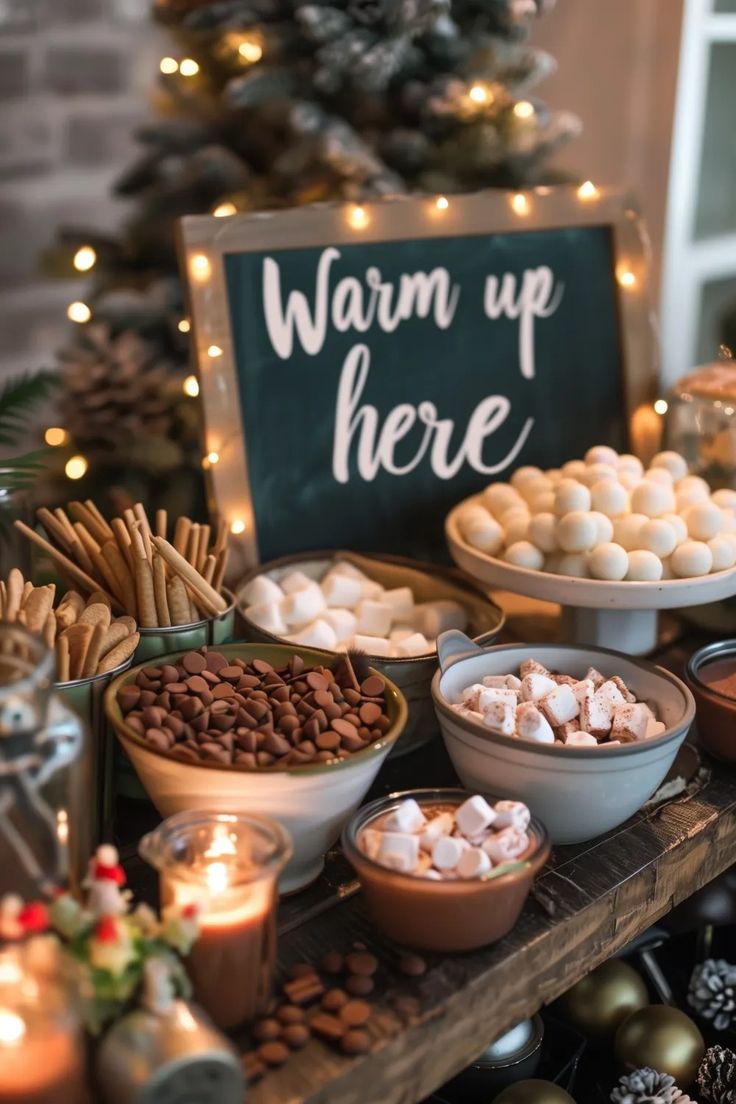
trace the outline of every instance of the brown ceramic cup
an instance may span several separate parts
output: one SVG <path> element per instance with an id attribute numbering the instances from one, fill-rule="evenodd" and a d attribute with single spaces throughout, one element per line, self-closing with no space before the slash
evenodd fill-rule
<path id="1" fill-rule="evenodd" d="M 533 816 L 529 827 L 530 847 L 519 859 L 489 877 L 463 880 L 434 881 L 388 869 L 367 857 L 358 846 L 358 837 L 371 821 L 390 812 L 409 797 L 423 806 L 461 805 L 471 794 L 461 789 L 443 788 L 394 793 L 365 805 L 355 813 L 343 831 L 342 848 L 359 876 L 367 909 L 375 925 L 388 937 L 407 946 L 442 952 L 471 950 L 497 941 L 509 932 L 517 920 L 536 875 L 550 856 L 550 843 L 545 827 Z"/>
<path id="2" fill-rule="evenodd" d="M 730 661 L 736 673 L 736 639 L 711 643 L 692 654 L 686 666 L 686 680 L 693 694 L 696 704 L 697 732 L 700 744 L 713 755 L 721 760 L 731 763 L 736 762 L 736 698 L 729 697 L 710 686 L 704 678 L 705 669 L 709 666 Z"/>

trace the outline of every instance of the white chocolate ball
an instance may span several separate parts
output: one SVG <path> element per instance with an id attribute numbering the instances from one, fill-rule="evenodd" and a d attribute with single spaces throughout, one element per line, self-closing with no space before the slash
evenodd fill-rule
<path id="1" fill-rule="evenodd" d="M 674 481 L 671 472 L 666 468 L 650 468 L 645 474 L 645 479 L 661 483 L 666 486 L 673 487 Z"/>
<path id="2" fill-rule="evenodd" d="M 645 514 L 650 517 L 658 517 L 667 512 L 673 512 L 675 505 L 674 495 L 672 489 L 657 482 L 653 482 L 645 479 L 631 493 L 631 508 L 633 512 Z"/>
<path id="3" fill-rule="evenodd" d="M 631 492 L 634 488 L 640 484 L 642 480 L 642 476 L 625 469 L 618 472 L 618 480 L 622 486 L 624 486 L 627 491 Z"/>
<path id="4" fill-rule="evenodd" d="M 613 539 L 614 525 L 612 519 L 605 514 L 598 511 L 591 511 L 590 516 L 595 521 L 596 527 L 596 544 L 609 542 Z"/>
<path id="5" fill-rule="evenodd" d="M 534 570 L 542 570 L 544 563 L 544 557 L 542 553 L 535 545 L 528 541 L 524 540 L 515 543 L 508 547 L 503 557 L 506 562 L 516 566 Z"/>
<path id="6" fill-rule="evenodd" d="M 556 533 L 557 541 L 562 550 L 569 553 L 578 552 L 584 552 L 592 548 L 596 542 L 597 534 L 597 526 L 595 520 L 590 513 L 580 510 L 576 510 L 566 514 L 558 521 Z"/>
<path id="7" fill-rule="evenodd" d="M 529 521 L 531 514 L 526 504 L 519 504 L 509 507 L 498 514 L 497 519 L 503 527 L 507 527 L 514 521 L 522 519 Z"/>
<path id="8" fill-rule="evenodd" d="M 630 505 L 628 492 L 616 479 L 605 479 L 596 481 L 590 488 L 592 509 L 613 518 L 628 513 Z"/>
<path id="9" fill-rule="evenodd" d="M 531 515 L 527 512 L 513 511 L 513 516 L 507 521 L 502 522 L 505 530 L 504 542 L 507 547 L 519 541 L 524 541 L 528 539 L 528 534 Z"/>
<path id="10" fill-rule="evenodd" d="M 616 480 L 618 474 L 616 468 L 606 464 L 600 463 L 596 463 L 588 466 L 585 472 L 581 475 L 580 479 L 586 486 L 591 487 L 596 482 L 603 480 Z"/>
<path id="11" fill-rule="evenodd" d="M 523 505 L 523 500 L 516 490 L 506 483 L 495 483 L 490 485 L 483 491 L 483 503 L 497 518 L 505 509 L 517 505 Z"/>
<path id="12" fill-rule="evenodd" d="M 585 473 L 587 466 L 583 460 L 571 460 L 562 465 L 561 470 L 563 477 L 578 480 Z"/>
<path id="13" fill-rule="evenodd" d="M 591 497 L 589 489 L 583 484 L 575 480 L 565 478 L 557 486 L 554 497 L 554 511 L 559 518 L 573 511 L 589 511 L 591 507 Z"/>
<path id="14" fill-rule="evenodd" d="M 644 469 L 641 460 L 633 454 L 621 454 L 618 459 L 617 465 L 617 469 L 619 473 L 624 471 L 632 474 L 640 479 L 642 478 Z"/>
<path id="15" fill-rule="evenodd" d="M 650 467 L 655 468 L 662 468 L 668 470 L 672 476 L 673 480 L 676 482 L 687 476 L 688 470 L 688 466 L 686 461 L 679 453 L 669 450 L 657 453 L 651 461 Z"/>
<path id="16" fill-rule="evenodd" d="M 532 479 L 530 479 L 518 488 L 522 498 L 527 505 L 536 497 L 541 494 L 553 491 L 553 483 L 545 476 L 542 474 Z"/>
<path id="17" fill-rule="evenodd" d="M 588 557 L 588 567 L 593 578 L 609 581 L 622 581 L 627 575 L 629 558 L 625 549 L 616 543 L 607 542 L 597 546 Z"/>
<path id="18" fill-rule="evenodd" d="M 586 453 L 584 458 L 587 465 L 599 464 L 604 464 L 616 469 L 619 457 L 617 452 L 613 448 L 603 445 L 592 446 Z"/>
<path id="19" fill-rule="evenodd" d="M 626 578 L 631 581 L 642 581 L 651 582 L 658 581 L 662 578 L 663 570 L 662 560 L 652 551 L 643 550 L 634 550 L 629 553 L 629 563 Z"/>
<path id="20" fill-rule="evenodd" d="M 645 514 L 633 513 L 616 519 L 613 521 L 614 541 L 622 546 L 627 552 L 638 547 L 640 529 L 649 519 Z"/>
<path id="21" fill-rule="evenodd" d="M 656 555 L 660 560 L 670 555 L 678 543 L 675 531 L 671 525 L 663 519 L 650 519 L 639 529 L 637 545 L 638 549 L 648 551 Z"/>
<path id="22" fill-rule="evenodd" d="M 549 469 L 544 473 L 554 486 L 563 478 L 561 469 L 557 468 Z"/>
<path id="23" fill-rule="evenodd" d="M 481 551 L 490 555 L 494 555 L 503 547 L 504 532 L 501 526 L 487 511 L 483 511 L 485 518 L 475 514 L 471 515 L 466 519 L 461 515 L 459 519 L 459 527 L 462 535 L 468 544 Z"/>
<path id="24" fill-rule="evenodd" d="M 720 535 L 727 533 L 736 532 L 736 517 L 731 510 L 720 508 L 721 512 L 721 526 Z"/>
<path id="25" fill-rule="evenodd" d="M 722 515 L 718 506 L 710 502 L 697 502 L 688 507 L 683 513 L 683 519 L 687 527 L 689 537 L 697 541 L 707 541 L 719 534 L 722 524 Z"/>
<path id="26" fill-rule="evenodd" d="M 676 539 L 676 545 L 682 543 L 688 536 L 687 527 L 682 517 L 676 513 L 668 513 L 663 515 L 661 519 L 669 524 L 675 533 Z"/>
<path id="27" fill-rule="evenodd" d="M 528 505 L 531 513 L 533 514 L 545 512 L 553 512 L 555 501 L 555 494 L 553 490 L 538 493 L 529 501 Z"/>
<path id="28" fill-rule="evenodd" d="M 542 551 L 546 553 L 553 553 L 558 548 L 556 534 L 557 519 L 551 511 L 534 515 L 529 522 L 528 531 L 528 539 Z"/>
<path id="29" fill-rule="evenodd" d="M 722 534 L 719 534 L 719 537 L 727 541 L 733 545 L 735 551 L 736 553 L 736 533 L 726 533 Z"/>
<path id="30" fill-rule="evenodd" d="M 711 571 L 717 571 L 726 570 L 734 566 L 736 562 L 736 542 L 729 540 L 726 536 L 720 535 L 710 539 L 707 543 L 712 555 L 712 564 Z"/>
<path id="31" fill-rule="evenodd" d="M 586 555 L 582 553 L 570 553 L 560 556 L 557 567 L 557 574 L 579 578 L 590 578 L 590 573 L 588 567 L 588 560 Z"/>
<path id="32" fill-rule="evenodd" d="M 722 488 L 714 491 L 711 497 L 713 502 L 721 508 L 736 512 L 736 491 L 729 488 Z"/>
<path id="33" fill-rule="evenodd" d="M 676 577 L 683 578 L 707 575 L 711 570 L 713 562 L 712 552 L 706 543 L 695 540 L 687 540 L 675 549 L 670 558 L 671 568 Z"/>
<path id="34" fill-rule="evenodd" d="M 522 466 L 513 473 L 510 480 L 511 486 L 520 492 L 523 485 L 544 476 L 540 468 L 533 466 Z"/>

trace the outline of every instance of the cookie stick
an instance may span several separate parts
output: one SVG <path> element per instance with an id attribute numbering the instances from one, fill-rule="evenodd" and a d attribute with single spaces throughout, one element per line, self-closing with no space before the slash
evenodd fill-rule
<path id="1" fill-rule="evenodd" d="M 134 515 L 139 524 L 139 529 L 142 537 L 147 559 L 152 565 L 151 530 L 147 515 L 142 503 L 139 502 L 134 505 L 133 510 Z"/>
<path id="2" fill-rule="evenodd" d="M 137 526 L 131 534 L 135 563 L 135 584 L 138 608 L 138 624 L 144 628 L 152 628 L 158 625 L 152 570 L 146 554 L 143 538 Z"/>
<path id="3" fill-rule="evenodd" d="M 192 527 L 192 522 L 188 517 L 182 516 L 176 521 L 173 538 L 173 546 L 180 554 L 185 555 L 189 539 L 190 531 Z"/>
<path id="4" fill-rule="evenodd" d="M 134 569 L 134 557 L 131 542 L 130 532 L 122 518 L 113 518 L 111 524 L 114 538 L 117 542 L 118 546 L 126 561 L 129 570 L 132 576 Z"/>
<path id="5" fill-rule="evenodd" d="M 117 581 L 120 589 L 120 595 L 127 613 L 134 616 L 136 612 L 136 594 L 133 574 L 129 569 L 126 561 L 115 540 L 106 541 L 102 548 L 102 553 Z"/>
<path id="6" fill-rule="evenodd" d="M 199 573 L 192 568 L 191 564 L 166 541 L 159 537 L 153 537 L 153 543 L 172 569 L 210 604 L 218 612 L 224 612 L 227 608 L 227 604 L 212 586 L 205 581 Z"/>
<path id="7" fill-rule="evenodd" d="M 155 517 L 155 521 L 156 535 L 166 539 L 167 535 L 167 510 L 163 508 L 159 508 L 156 512 Z"/>
<path id="8" fill-rule="evenodd" d="M 56 640 L 56 665 L 57 669 L 56 682 L 63 683 L 70 681 L 70 654 L 68 638 L 62 633 Z"/>
<path id="9" fill-rule="evenodd" d="M 87 499 L 84 504 L 90 512 L 96 519 L 100 527 L 101 531 L 105 531 L 106 539 L 113 539 L 113 533 L 110 525 L 106 520 L 92 499 Z"/>
<path id="10" fill-rule="evenodd" d="M 166 569 L 165 562 L 159 553 L 153 556 L 153 582 L 155 602 L 159 627 L 171 627 L 171 618 L 168 603 L 166 587 Z"/>
<path id="11" fill-rule="evenodd" d="M 197 551 L 196 556 L 196 561 L 194 565 L 201 575 L 203 569 L 204 563 L 207 558 L 210 538 L 210 526 L 206 524 L 200 527 Z"/>
<path id="12" fill-rule="evenodd" d="M 74 520 L 83 524 L 100 546 L 108 538 L 105 524 L 101 524 L 95 516 L 84 503 L 73 501 L 68 503 L 68 510 Z"/>
<path id="13" fill-rule="evenodd" d="M 216 568 L 212 582 L 214 588 L 218 594 L 220 593 L 227 567 L 229 555 L 229 550 L 226 546 L 218 555 Z"/>
<path id="14" fill-rule="evenodd" d="M 101 588 L 100 583 L 80 568 L 53 545 L 34 530 L 19 519 L 15 519 L 14 525 L 25 537 L 35 544 L 56 561 L 68 576 L 88 594 Z M 110 596 L 113 608 L 122 611 L 122 605 L 117 598 Z"/>
<path id="15" fill-rule="evenodd" d="M 41 523 L 49 536 L 54 538 L 60 546 L 69 552 L 73 551 L 72 544 L 77 543 L 77 539 L 73 529 L 69 532 L 66 528 L 51 511 L 44 507 L 40 507 L 36 512 L 38 519 Z"/>
<path id="16" fill-rule="evenodd" d="M 172 622 L 174 626 L 185 625 L 191 623 L 191 618 L 189 600 L 186 589 L 182 580 L 178 575 L 174 575 L 167 583 L 167 591 L 168 605 Z"/>

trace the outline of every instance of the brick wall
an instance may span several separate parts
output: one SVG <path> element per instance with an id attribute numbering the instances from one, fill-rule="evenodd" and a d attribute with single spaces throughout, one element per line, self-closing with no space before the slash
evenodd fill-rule
<path id="1" fill-rule="evenodd" d="M 132 128 L 150 115 L 147 96 L 163 46 L 149 16 L 150 0 L 0 0 L 0 295 L 0 379 L 16 369 L 49 363 L 69 324 L 65 316 L 66 304 L 83 294 L 84 282 L 49 279 L 40 266 L 39 255 L 53 240 L 61 222 L 109 229 L 119 221 L 126 208 L 110 196 L 110 185 L 135 153 Z"/>

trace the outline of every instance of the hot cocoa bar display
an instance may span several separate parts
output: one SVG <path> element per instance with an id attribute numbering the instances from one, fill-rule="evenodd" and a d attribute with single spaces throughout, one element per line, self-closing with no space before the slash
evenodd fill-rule
<path id="1" fill-rule="evenodd" d="M 635 210 L 620 195 L 589 185 L 486 195 L 405 198 L 253 214 L 183 219 L 180 249 L 197 379 L 212 516 L 189 518 L 158 502 L 50 502 L 17 526 L 35 555 L 31 570 L 10 569 L 0 583 L 0 834 L 5 855 L 0 904 L 0 1102 L 146 1104 L 243 1100 L 244 1081 L 252 1104 L 456 1101 L 597 1104 L 718 1104 L 736 1097 L 736 1056 L 730 1048 L 736 947 L 699 892 L 736 861 L 733 721 L 736 716 L 736 641 L 693 640 L 677 609 L 736 595 L 736 488 L 712 486 L 676 452 L 642 437 L 656 416 L 642 231 Z M 49 1092 L 41 1077 L 18 1079 L 46 1047 Z M 325 29 L 346 13 L 324 8 Z M 718 919 L 736 912 L 719 897 Z"/>

